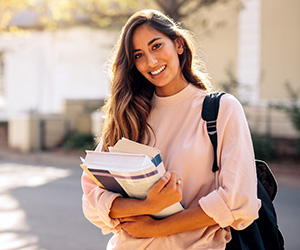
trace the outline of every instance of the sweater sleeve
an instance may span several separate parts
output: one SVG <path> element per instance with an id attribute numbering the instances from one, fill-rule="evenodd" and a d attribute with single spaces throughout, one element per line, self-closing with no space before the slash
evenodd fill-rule
<path id="1" fill-rule="evenodd" d="M 257 185 L 256 172 L 252 142 L 250 132 L 248 126 L 241 104 L 232 95 L 224 95 L 221 99 L 219 114 L 217 122 L 218 140 L 218 164 L 221 170 L 216 175 L 218 179 L 218 188 L 199 200 L 199 204 L 208 216 L 212 217 L 221 227 L 225 227 L 230 226 L 238 230 L 242 230 L 252 223 L 258 216 L 258 211 L 261 205 L 260 201 L 257 197 Z"/>
<path id="2" fill-rule="evenodd" d="M 93 224 L 101 229 L 103 234 L 108 234 L 112 232 L 116 232 L 115 228 L 119 223 L 119 219 L 111 219 L 109 216 L 110 211 L 113 201 L 118 197 L 122 195 L 114 193 L 101 188 L 95 184 L 93 180 L 83 171 L 81 179 L 81 184 L 83 192 L 82 200 L 82 204 L 83 212 L 86 218 Z M 100 150 L 99 145 L 96 150 Z"/>

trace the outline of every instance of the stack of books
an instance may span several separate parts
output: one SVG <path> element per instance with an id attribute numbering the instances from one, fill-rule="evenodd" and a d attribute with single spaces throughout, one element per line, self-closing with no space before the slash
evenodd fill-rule
<path id="1" fill-rule="evenodd" d="M 81 167 L 93 180 L 98 186 L 112 192 L 119 193 L 124 197 L 143 199 L 147 197 L 148 190 L 162 177 L 165 172 L 165 168 L 159 150 L 153 147 L 145 145 L 123 138 L 114 145 L 115 146 L 109 148 L 110 152 L 90 151 L 86 151 L 86 157 L 82 161 Z M 157 214 L 151 216 L 155 218 L 164 218 L 183 210 L 183 206 L 179 203 L 176 203 Z"/>

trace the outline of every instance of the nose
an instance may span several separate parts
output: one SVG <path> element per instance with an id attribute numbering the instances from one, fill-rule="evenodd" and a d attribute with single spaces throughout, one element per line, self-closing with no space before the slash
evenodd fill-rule
<path id="1" fill-rule="evenodd" d="M 148 66 L 152 67 L 155 66 L 157 66 L 155 65 L 159 62 L 158 61 L 154 54 L 149 54 L 148 59 Z"/>

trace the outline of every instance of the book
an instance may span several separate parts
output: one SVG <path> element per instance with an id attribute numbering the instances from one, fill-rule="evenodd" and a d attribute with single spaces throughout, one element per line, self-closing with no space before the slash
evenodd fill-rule
<path id="1" fill-rule="evenodd" d="M 114 145 L 115 146 L 109 148 L 110 152 L 91 151 L 87 150 L 85 159 L 82 159 L 83 163 L 80 165 L 83 169 L 94 181 L 100 187 L 113 192 L 119 193 L 124 197 L 128 197 L 140 199 L 145 199 L 147 195 L 148 190 L 162 177 L 165 172 L 165 168 L 158 149 L 123 138 Z M 179 203 L 176 203 L 158 213 L 152 216 L 159 219 L 167 217 L 183 210 L 183 206 Z"/>

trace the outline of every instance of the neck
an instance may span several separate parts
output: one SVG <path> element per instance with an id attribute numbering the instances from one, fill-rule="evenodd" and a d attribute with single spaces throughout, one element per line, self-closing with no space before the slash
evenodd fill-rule
<path id="1" fill-rule="evenodd" d="M 160 87 L 156 87 L 156 89 L 155 91 L 157 96 L 161 97 L 165 97 L 170 96 L 176 94 L 182 90 L 189 84 L 183 76 L 182 76 L 178 82 L 173 82 L 169 84 L 167 85 L 169 86 Z"/>

